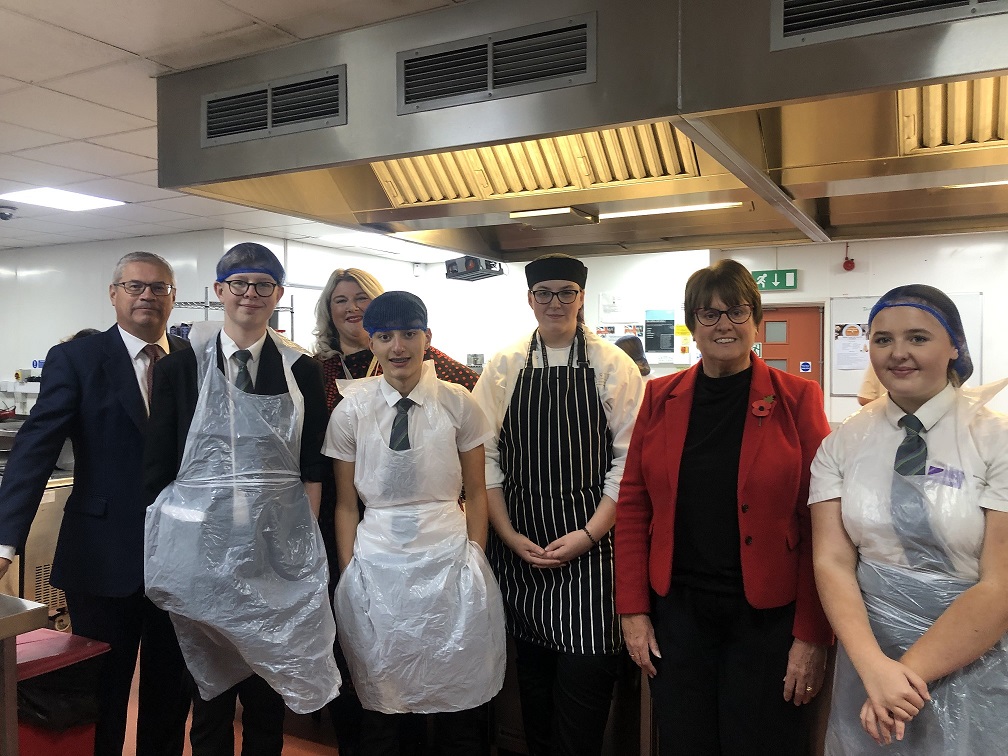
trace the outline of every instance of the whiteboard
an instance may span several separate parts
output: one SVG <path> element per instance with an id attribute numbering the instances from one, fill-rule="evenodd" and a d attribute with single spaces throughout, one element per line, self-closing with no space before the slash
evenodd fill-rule
<path id="1" fill-rule="evenodd" d="M 870 311 L 880 296 L 832 298 L 830 302 L 831 321 L 827 329 L 828 347 L 830 355 L 830 396 L 856 396 L 862 382 L 864 373 L 863 369 L 853 370 L 839 369 L 834 348 L 834 330 L 837 325 L 856 324 L 867 324 Z M 967 342 L 975 372 L 966 384 L 975 386 L 982 383 L 982 293 L 972 293 L 948 294 L 958 308 L 963 324 Z"/>

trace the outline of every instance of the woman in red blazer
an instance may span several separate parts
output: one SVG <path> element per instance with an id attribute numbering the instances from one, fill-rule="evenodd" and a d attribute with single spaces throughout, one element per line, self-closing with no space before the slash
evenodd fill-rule
<path id="1" fill-rule="evenodd" d="M 801 753 L 799 706 L 810 702 L 822 686 L 827 648 L 833 636 L 817 595 L 812 566 L 810 514 L 807 504 L 810 462 L 829 429 L 818 384 L 769 367 L 751 352 L 762 317 L 761 297 L 749 270 L 730 259 L 693 273 L 686 286 L 685 317 L 703 358 L 690 370 L 650 382 L 635 426 L 617 506 L 616 533 L 616 603 L 630 657 L 650 676 L 661 754 Z"/>

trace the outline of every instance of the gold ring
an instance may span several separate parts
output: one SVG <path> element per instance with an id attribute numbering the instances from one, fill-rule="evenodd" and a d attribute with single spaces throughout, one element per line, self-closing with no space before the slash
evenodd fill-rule
<path id="1" fill-rule="evenodd" d="M 806 692 L 811 692 L 813 691 L 813 687 L 811 686 L 806 686 Z"/>

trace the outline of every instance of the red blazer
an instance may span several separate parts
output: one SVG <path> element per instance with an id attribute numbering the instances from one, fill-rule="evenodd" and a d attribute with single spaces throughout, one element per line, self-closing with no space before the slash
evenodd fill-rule
<path id="1" fill-rule="evenodd" d="M 813 573 L 810 511 L 807 503 L 811 462 L 823 438 L 831 432 L 824 412 L 822 392 L 817 383 L 770 368 L 753 354 L 753 373 L 741 448 L 737 488 L 741 562 L 746 599 L 756 608 L 774 608 L 796 601 L 794 637 L 817 644 L 831 644 L 833 635 L 817 594 Z M 615 527 L 616 607 L 619 614 L 651 612 L 651 589 L 663 596 L 669 593 L 672 575 L 675 510 L 681 457 L 688 425 L 697 373 L 702 367 L 698 365 L 686 371 L 649 382 L 635 426 L 620 490 Z M 767 397 L 773 397 L 767 415 L 755 406 Z"/>

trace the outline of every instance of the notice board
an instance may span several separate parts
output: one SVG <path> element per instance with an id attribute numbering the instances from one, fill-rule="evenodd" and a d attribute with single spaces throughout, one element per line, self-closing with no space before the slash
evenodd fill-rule
<path id="1" fill-rule="evenodd" d="M 857 361 L 851 355 L 851 337 L 844 334 L 853 334 L 855 325 L 867 326 L 869 313 L 878 300 L 880 296 L 831 298 L 831 323 L 827 335 L 831 357 L 830 362 L 830 392 L 832 396 L 856 396 L 864 377 L 864 367 L 853 368 Z M 975 371 L 967 384 L 975 386 L 982 383 L 982 293 L 948 294 L 959 310 Z"/>

